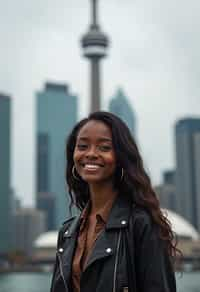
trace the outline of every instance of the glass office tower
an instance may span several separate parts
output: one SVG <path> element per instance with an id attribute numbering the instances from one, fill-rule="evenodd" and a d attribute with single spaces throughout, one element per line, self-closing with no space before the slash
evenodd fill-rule
<path id="1" fill-rule="evenodd" d="M 37 125 L 36 127 L 37 131 L 37 171 L 36 175 L 37 179 L 37 207 L 41 209 L 41 206 L 38 206 L 41 198 L 41 193 L 47 193 L 54 197 L 55 197 L 55 212 L 52 211 L 52 204 L 49 212 L 55 213 L 55 228 L 59 227 L 62 222 L 69 216 L 69 197 L 67 194 L 65 182 L 65 164 L 66 166 L 65 149 L 66 139 L 72 128 L 77 121 L 77 97 L 69 93 L 68 87 L 64 84 L 52 83 L 46 82 L 44 90 L 37 92 L 36 96 L 37 98 L 37 119 L 36 117 Z M 48 213 L 46 217 L 50 217 Z M 45 212 L 48 212 L 46 208 Z"/>

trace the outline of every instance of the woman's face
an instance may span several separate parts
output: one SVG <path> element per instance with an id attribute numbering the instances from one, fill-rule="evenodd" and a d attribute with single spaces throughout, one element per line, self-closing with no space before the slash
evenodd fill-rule
<path id="1" fill-rule="evenodd" d="M 110 128 L 104 123 L 99 121 L 91 120 L 84 125 L 80 130 L 77 137 L 73 157 L 76 170 L 83 180 L 89 183 L 95 183 L 112 182 L 116 167 L 116 159 L 112 140 L 112 136 Z"/>

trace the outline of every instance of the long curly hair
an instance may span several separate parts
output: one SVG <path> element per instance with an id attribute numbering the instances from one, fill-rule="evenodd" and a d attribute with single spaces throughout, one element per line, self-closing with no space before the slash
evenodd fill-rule
<path id="1" fill-rule="evenodd" d="M 92 120 L 103 122 L 105 124 L 111 129 L 113 145 L 117 161 L 117 166 L 114 183 L 119 193 L 130 198 L 132 202 L 146 210 L 158 227 L 160 236 L 166 243 L 168 252 L 174 260 L 178 251 L 177 247 L 177 240 L 171 228 L 171 224 L 166 217 L 161 211 L 159 201 L 154 191 L 149 177 L 144 168 L 142 159 L 137 146 L 126 124 L 117 116 L 108 112 L 99 111 L 90 114 L 89 117 L 82 120 L 76 124 L 68 138 L 66 149 L 67 160 L 66 175 L 66 179 L 68 186 L 72 204 L 74 204 L 81 210 L 84 208 L 90 198 L 88 184 L 76 173 L 74 177 L 72 173 L 74 164 L 73 156 L 76 143 L 76 139 L 80 129 L 88 122 Z M 122 167 L 124 171 L 123 179 L 121 181 L 120 179 Z"/>

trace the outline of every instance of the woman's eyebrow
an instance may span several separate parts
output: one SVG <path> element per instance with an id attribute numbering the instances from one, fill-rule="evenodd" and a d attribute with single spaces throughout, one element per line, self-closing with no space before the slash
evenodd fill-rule
<path id="1" fill-rule="evenodd" d="M 77 140 L 85 140 L 83 141 L 88 140 L 90 140 L 86 137 L 78 137 Z"/>
<path id="2" fill-rule="evenodd" d="M 97 140 L 99 141 L 106 142 L 112 142 L 112 139 L 111 139 L 107 137 L 101 137 Z"/>
<path id="3" fill-rule="evenodd" d="M 112 139 L 108 137 L 99 137 L 98 139 L 97 137 L 97 141 L 102 142 L 112 142 Z M 86 141 L 91 140 L 89 138 L 84 136 L 81 136 L 76 139 L 80 141 L 81 140 Z"/>

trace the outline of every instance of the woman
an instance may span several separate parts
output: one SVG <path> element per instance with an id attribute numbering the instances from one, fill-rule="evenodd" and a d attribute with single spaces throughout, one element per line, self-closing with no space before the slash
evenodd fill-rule
<path id="1" fill-rule="evenodd" d="M 81 215 L 65 221 L 59 233 L 57 257 L 52 280 L 51 292 L 105 292 L 133 291 L 138 292 L 176 292 L 176 286 L 172 262 L 175 256 L 176 248 L 170 224 L 161 212 L 158 200 L 152 188 L 149 178 L 144 169 L 140 154 L 127 126 L 116 116 L 107 112 L 95 112 L 77 124 L 69 137 L 67 145 L 67 164 L 66 177 L 72 202 L 81 210 Z"/>

